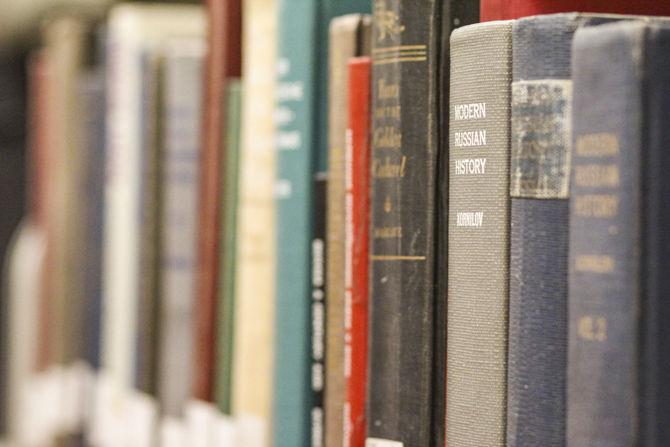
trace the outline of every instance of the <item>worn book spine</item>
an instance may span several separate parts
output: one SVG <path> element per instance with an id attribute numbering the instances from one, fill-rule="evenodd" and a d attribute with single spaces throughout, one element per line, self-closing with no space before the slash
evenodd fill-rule
<path id="1" fill-rule="evenodd" d="M 138 300 L 136 308 L 138 322 L 134 353 L 135 358 L 134 385 L 137 390 L 149 394 L 154 394 L 156 390 L 157 356 L 157 339 L 158 323 L 157 316 L 159 288 L 160 227 L 162 174 L 160 164 L 162 160 L 161 135 L 162 116 L 160 94 L 162 56 L 150 49 L 141 55 L 142 110 L 141 117 L 141 183 L 139 223 L 140 229 L 140 251 L 138 283 Z"/>
<path id="2" fill-rule="evenodd" d="M 572 116 L 572 83 L 570 77 L 570 59 L 572 38 L 576 29 L 589 21 L 589 17 L 576 14 L 558 14 L 519 19 L 513 25 L 513 65 L 510 182 L 511 210 L 510 247 L 507 443 L 510 447 L 538 444 L 561 447 L 565 444 L 565 379 L 567 363 L 567 261 L 568 239 L 568 192 L 570 168 Z"/>
<path id="3" fill-rule="evenodd" d="M 242 125 L 240 156 L 240 194 L 238 200 L 238 230 L 236 262 L 236 310 L 234 331 L 232 412 L 240 423 L 240 444 L 251 447 L 269 447 L 273 377 L 272 370 L 273 360 L 276 257 L 274 183 L 276 172 L 274 141 L 274 102 L 267 99 L 275 97 L 277 18 L 277 6 L 274 0 L 245 0 L 243 15 L 243 52 L 254 55 L 243 60 Z"/>
<path id="4" fill-rule="evenodd" d="M 621 0 L 501 0 L 481 0 L 480 15 L 481 21 L 516 19 L 527 16 L 577 11 L 581 12 L 604 13 L 634 14 L 641 15 L 670 15 L 670 4 L 653 0 L 640 0 L 633 2 Z"/>
<path id="5" fill-rule="evenodd" d="M 670 247 L 664 233 L 670 220 L 668 209 L 670 187 L 665 173 L 670 165 L 667 148 L 670 137 L 666 122 L 670 101 L 666 86 L 670 80 L 670 64 L 665 56 L 670 48 L 670 34 L 666 28 L 637 22 L 628 22 L 583 29 L 576 32 L 573 49 L 574 108 L 574 146 L 570 204 L 568 405 L 567 445 L 666 445 L 670 440 L 667 423 L 670 412 L 668 401 L 667 362 L 669 333 L 663 320 L 668 313 L 666 296 Z"/>
<path id="6" fill-rule="evenodd" d="M 501 21 L 467 26 L 454 31 L 451 38 L 450 139 L 449 156 L 450 160 L 449 229 L 448 263 L 449 275 L 448 293 L 447 416 L 447 445 L 470 446 L 504 446 L 506 429 L 507 331 L 508 288 L 510 113 L 510 88 L 512 72 L 512 21 Z"/>
<path id="7" fill-rule="evenodd" d="M 232 379 L 235 314 L 236 303 L 235 286 L 236 270 L 237 266 L 235 256 L 238 231 L 237 222 L 237 216 L 239 185 L 239 165 L 241 118 L 241 104 L 242 88 L 240 80 L 231 78 L 227 82 L 224 106 L 226 110 L 225 137 L 226 162 L 222 180 L 225 184 L 223 188 L 225 196 L 220 206 L 224 207 L 222 214 L 221 243 L 221 267 L 220 277 L 216 343 L 217 361 L 215 391 L 215 402 L 220 410 L 225 414 L 231 414 Z"/>
<path id="8" fill-rule="evenodd" d="M 435 272 L 435 284 L 433 354 L 433 442 L 435 446 L 445 446 L 446 396 L 447 325 L 447 298 L 448 274 L 444 269 L 448 261 L 448 231 L 440 231 L 448 227 L 449 195 L 449 114 L 447 113 L 449 105 L 450 59 L 450 35 L 456 28 L 479 22 L 479 0 L 442 0 L 442 24 L 440 40 L 439 84 L 438 131 L 440 146 L 437 156 L 436 230 L 435 235 L 436 250 L 434 258 Z"/>
<path id="9" fill-rule="evenodd" d="M 372 54 L 372 119 L 370 259 L 370 317 L 368 411 L 367 430 L 368 444 L 380 439 L 401 443 L 406 446 L 429 445 L 432 437 L 433 331 L 436 176 L 439 139 L 438 130 L 438 84 L 442 14 L 441 3 L 429 1 L 414 2 L 379 0 L 374 3 Z"/>
<path id="10" fill-rule="evenodd" d="M 195 374 L 194 379 L 195 397 L 205 401 L 213 401 L 216 359 L 215 348 L 218 290 L 219 285 L 220 259 L 221 198 L 224 194 L 221 176 L 224 169 L 226 157 L 224 128 L 225 118 L 224 98 L 227 78 L 241 76 L 241 0 L 208 0 L 206 4 L 208 23 L 208 42 L 204 78 L 202 133 L 202 149 L 199 186 L 200 190 L 198 224 L 198 250 L 196 294 L 196 337 L 194 355 Z"/>
<path id="11" fill-rule="evenodd" d="M 158 355 L 158 397 L 163 413 L 175 417 L 181 416 L 186 403 L 192 396 L 193 370 L 192 357 L 195 329 L 195 292 L 198 184 L 198 169 L 201 153 L 200 144 L 203 58 L 205 49 L 202 40 L 175 41 L 166 44 L 162 69 L 163 144 L 162 183 L 161 194 L 163 202 L 160 235 L 161 239 L 160 258 L 160 289 Z"/>
<path id="12" fill-rule="evenodd" d="M 327 248 L 326 260 L 328 284 L 326 291 L 326 377 L 325 404 L 325 441 L 327 445 L 341 446 L 344 432 L 343 417 L 345 395 L 344 352 L 345 304 L 345 147 L 349 95 L 348 60 L 352 57 L 369 53 L 370 17 L 359 14 L 350 14 L 334 18 L 330 23 L 328 62 L 329 73 L 328 84 L 328 107 L 329 111 L 328 136 L 328 174 L 326 206 Z"/>
<path id="13" fill-rule="evenodd" d="M 369 218 L 370 108 L 370 57 L 349 58 L 348 67 L 348 106 L 345 148 L 345 270 L 344 324 L 345 328 L 344 365 L 345 389 L 343 447 L 363 447 L 365 443 L 366 428 L 365 421 L 367 386 L 368 329 L 368 256 Z"/>
<path id="14" fill-rule="evenodd" d="M 310 445 L 311 410 L 313 402 L 311 389 L 312 375 L 310 349 L 311 285 L 310 252 L 313 227 L 312 220 L 315 129 L 313 118 L 315 114 L 316 52 L 313 45 L 317 37 L 317 19 L 318 5 L 316 0 L 283 0 L 278 5 L 278 45 L 276 105 L 276 149 L 277 177 L 275 189 L 277 210 L 276 255 L 276 293 L 273 417 L 272 444 L 278 447 L 290 447 Z"/>

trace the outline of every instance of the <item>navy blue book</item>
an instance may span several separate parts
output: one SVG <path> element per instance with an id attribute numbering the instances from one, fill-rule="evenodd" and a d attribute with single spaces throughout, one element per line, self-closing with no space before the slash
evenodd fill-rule
<path id="1" fill-rule="evenodd" d="M 633 21 L 586 28 L 576 33 L 573 49 L 574 113 L 573 117 L 574 141 L 571 182 L 570 213 L 568 390 L 567 395 L 567 444 L 572 447 L 647 446 L 670 446 L 670 306 L 666 293 L 670 288 L 670 205 L 670 127 L 667 122 L 670 111 L 670 29 L 642 21 Z"/>
<path id="2" fill-rule="evenodd" d="M 507 446 L 543 445 L 561 447 L 565 442 L 565 390 L 567 351 L 567 278 L 570 153 L 571 148 L 572 88 L 570 59 L 572 39 L 577 28 L 618 19 L 625 16 L 568 13 L 529 17 L 515 21 L 513 28 L 513 65 L 510 185 L 511 207 L 510 251 Z"/>

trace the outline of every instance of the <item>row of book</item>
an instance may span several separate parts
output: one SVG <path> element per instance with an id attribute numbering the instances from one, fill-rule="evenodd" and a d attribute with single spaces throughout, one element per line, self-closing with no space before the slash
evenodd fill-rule
<path id="1" fill-rule="evenodd" d="M 651 2 L 492 1 L 316 0 L 211 0 L 205 8 L 192 5 L 120 4 L 102 18 L 63 11 L 45 19 L 41 41 L 29 62 L 29 203 L 5 268 L 8 287 L 4 431 L 10 445 L 179 446 L 367 446 L 535 446 L 668 445 L 670 414 L 666 398 L 670 334 L 664 332 L 664 273 L 670 262 L 670 246 L 663 230 L 670 219 L 670 186 L 665 184 L 666 107 L 670 72 L 670 19 L 612 14 L 670 14 L 670 6 Z"/>

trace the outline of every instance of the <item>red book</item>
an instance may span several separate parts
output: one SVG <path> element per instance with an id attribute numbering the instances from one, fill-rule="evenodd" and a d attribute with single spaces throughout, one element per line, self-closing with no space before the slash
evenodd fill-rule
<path id="1" fill-rule="evenodd" d="M 349 60 L 349 119 L 347 132 L 345 162 L 346 195 L 345 218 L 345 377 L 346 400 L 345 405 L 345 433 L 344 446 L 361 447 L 365 446 L 366 428 L 365 412 L 367 389 L 368 321 L 368 254 L 369 208 L 370 144 L 369 138 L 370 124 L 370 57 L 357 57 Z"/>
<path id="2" fill-rule="evenodd" d="M 200 181 L 199 226 L 196 296 L 196 332 L 194 356 L 195 373 L 194 378 L 194 398 L 213 402 L 213 389 L 215 365 L 216 307 L 218 285 L 220 225 L 222 219 L 220 201 L 223 196 L 221 174 L 223 170 L 225 152 L 223 145 L 225 138 L 223 126 L 225 122 L 224 96 L 226 79 L 241 76 L 241 0 L 207 0 L 207 11 L 209 24 L 208 45 L 204 79 L 202 142 Z"/>
<path id="3" fill-rule="evenodd" d="M 564 12 L 592 12 L 649 15 L 670 15 L 670 2 L 662 0 L 480 0 L 480 18 L 482 22 L 486 21 L 516 19 L 522 17 L 534 15 Z"/>

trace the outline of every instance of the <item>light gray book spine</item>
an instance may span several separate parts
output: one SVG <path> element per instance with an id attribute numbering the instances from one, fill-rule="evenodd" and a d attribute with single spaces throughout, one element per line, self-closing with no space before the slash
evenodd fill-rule
<path id="1" fill-rule="evenodd" d="M 512 21 L 500 21 L 467 26 L 452 32 L 451 51 L 449 178 L 448 310 L 447 359 L 447 444 L 451 447 L 504 447 L 506 431 L 506 391 L 509 259 L 509 221 L 510 89 L 512 73 Z"/>
<path id="2" fill-rule="evenodd" d="M 200 40 L 177 40 L 166 44 L 164 66 L 164 102 L 165 124 L 163 176 L 164 180 L 163 193 L 164 200 L 162 238 L 160 328 L 158 382 L 158 391 L 160 403 L 165 414 L 176 416 L 180 415 L 186 402 L 191 396 L 193 364 L 195 281 L 198 188 L 198 164 L 200 156 L 201 85 L 204 48 Z"/>

